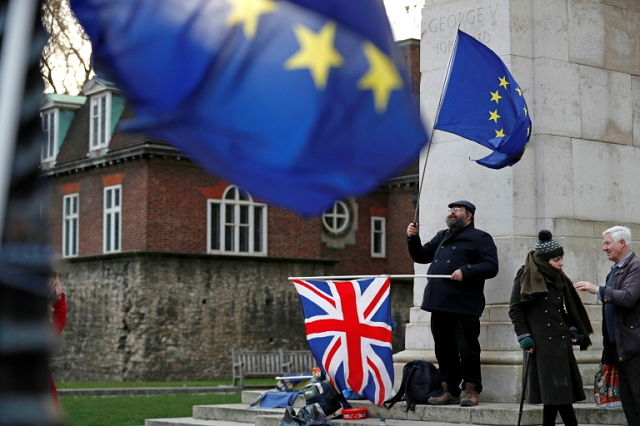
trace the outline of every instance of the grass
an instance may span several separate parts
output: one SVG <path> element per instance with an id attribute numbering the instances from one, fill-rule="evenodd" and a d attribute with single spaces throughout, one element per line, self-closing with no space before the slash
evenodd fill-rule
<path id="1" fill-rule="evenodd" d="M 193 405 L 207 405 L 241 403 L 241 392 L 230 394 L 192 394 L 170 395 L 136 396 L 113 396 L 109 397 L 91 396 L 58 396 L 64 417 L 65 426 L 137 426 L 144 425 L 146 419 L 160 418 L 191 417 Z M 213 381 L 150 382 L 56 382 L 57 389 L 125 388 L 140 387 L 159 387 L 210 386 L 231 385 L 231 380 Z M 276 384 L 274 379 L 245 379 L 245 385 L 260 385 L 268 388 Z"/>
<path id="2" fill-rule="evenodd" d="M 59 389 L 78 389 L 109 388 L 123 388 L 146 387 L 191 387 L 204 386 L 208 387 L 213 386 L 232 386 L 232 380 L 218 380 L 216 381 L 170 381 L 162 382 L 158 381 L 150 382 L 60 382 L 56 381 L 56 387 Z M 275 379 L 249 378 L 245 380 L 245 385 L 252 385 L 250 386 L 263 385 L 266 387 L 275 386 Z"/>
<path id="3" fill-rule="evenodd" d="M 104 397 L 73 397 L 69 396 L 59 397 L 60 403 L 66 426 L 133 426 L 144 425 L 146 419 L 159 418 L 192 417 L 192 406 L 197 405 L 228 404 L 241 402 L 241 393 L 233 394 L 175 395 Z"/>

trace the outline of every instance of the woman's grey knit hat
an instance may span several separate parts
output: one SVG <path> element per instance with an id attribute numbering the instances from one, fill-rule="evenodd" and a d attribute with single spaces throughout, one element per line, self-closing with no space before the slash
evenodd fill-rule
<path id="1" fill-rule="evenodd" d="M 549 231 L 544 229 L 539 232 L 538 237 L 539 241 L 537 243 L 535 247 L 535 251 L 536 255 L 542 259 L 547 260 L 559 257 L 564 255 L 563 248 L 557 242 L 552 239 L 552 233 Z"/>

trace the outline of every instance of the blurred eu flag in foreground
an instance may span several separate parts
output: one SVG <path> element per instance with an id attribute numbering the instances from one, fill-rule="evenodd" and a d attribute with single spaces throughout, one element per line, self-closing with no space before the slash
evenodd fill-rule
<path id="1" fill-rule="evenodd" d="M 136 118 L 127 128 L 170 142 L 213 173 L 246 189 L 254 196 L 307 215 L 319 214 L 337 199 L 367 193 L 417 157 L 428 139 L 420 120 L 418 106 L 412 98 L 406 77 L 395 60 L 395 46 L 382 2 L 378 0 L 71 0 L 72 9 L 90 38 L 98 73 L 114 81 L 132 104 Z"/>
<path id="2" fill-rule="evenodd" d="M 515 164 L 523 155 L 530 138 L 532 124 L 522 91 L 503 62 L 492 50 L 466 33 L 459 30 L 454 53 L 436 122 L 435 128 L 461 136 L 491 149 L 494 153 L 476 162 L 489 168 L 498 169 Z"/>

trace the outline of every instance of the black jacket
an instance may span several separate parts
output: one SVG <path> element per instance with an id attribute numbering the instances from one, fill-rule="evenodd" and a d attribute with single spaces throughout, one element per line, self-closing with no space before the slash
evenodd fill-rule
<path id="1" fill-rule="evenodd" d="M 461 282 L 440 278 L 429 279 L 425 289 L 421 309 L 429 311 L 441 311 L 468 315 L 480 317 L 485 307 L 484 288 L 485 280 L 495 277 L 498 272 L 498 264 L 497 249 L 491 235 L 475 228 L 473 222 L 459 231 L 453 232 L 448 229 L 439 231 L 431 241 L 422 245 L 419 236 L 407 237 L 409 252 L 414 262 L 423 264 L 431 263 L 427 274 L 436 275 L 451 275 L 456 269 L 461 269 L 464 278 Z"/>
<path id="2" fill-rule="evenodd" d="M 564 306 L 565 292 L 564 283 L 560 280 L 553 281 L 545 276 L 547 292 L 533 294 L 533 301 L 521 302 L 521 280 L 524 270 L 524 266 L 519 269 L 514 281 L 510 302 L 509 316 L 514 326 L 516 335 L 521 336 L 529 333 L 535 344 L 534 352 L 530 356 L 530 364 L 525 395 L 528 402 L 532 404 L 542 404 L 560 405 L 569 404 L 586 399 L 580 372 L 572 347 L 570 327 L 576 324 L 567 313 Z"/>

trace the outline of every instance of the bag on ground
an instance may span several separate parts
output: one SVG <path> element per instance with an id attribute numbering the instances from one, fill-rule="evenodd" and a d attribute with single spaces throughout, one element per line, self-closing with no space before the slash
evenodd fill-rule
<path id="1" fill-rule="evenodd" d="M 594 396 L 595 404 L 601 406 L 608 408 L 614 408 L 621 407 L 620 393 L 619 388 L 619 382 L 617 369 L 614 364 L 606 364 L 600 363 L 594 379 Z"/>
<path id="2" fill-rule="evenodd" d="M 342 394 L 335 389 L 335 387 L 325 380 L 312 382 L 303 389 L 303 394 L 307 405 L 314 405 L 320 413 L 326 416 L 330 416 L 343 408 L 351 408 L 351 406 L 346 400 Z"/>
<path id="3" fill-rule="evenodd" d="M 298 415 L 291 406 L 287 406 L 283 418 L 279 421 L 279 426 L 335 426 L 335 424 L 326 418 L 323 414 L 319 413 L 315 406 L 311 405 L 306 405 L 299 410 Z"/>
<path id="4" fill-rule="evenodd" d="M 439 370 L 431 363 L 427 361 L 418 360 L 414 360 L 403 366 L 402 382 L 397 394 L 392 398 L 383 403 L 386 408 L 390 408 L 396 403 L 400 401 L 407 401 L 407 406 L 406 411 L 415 411 L 416 404 L 428 404 L 428 399 L 441 394 L 443 390 L 441 383 Z"/>

